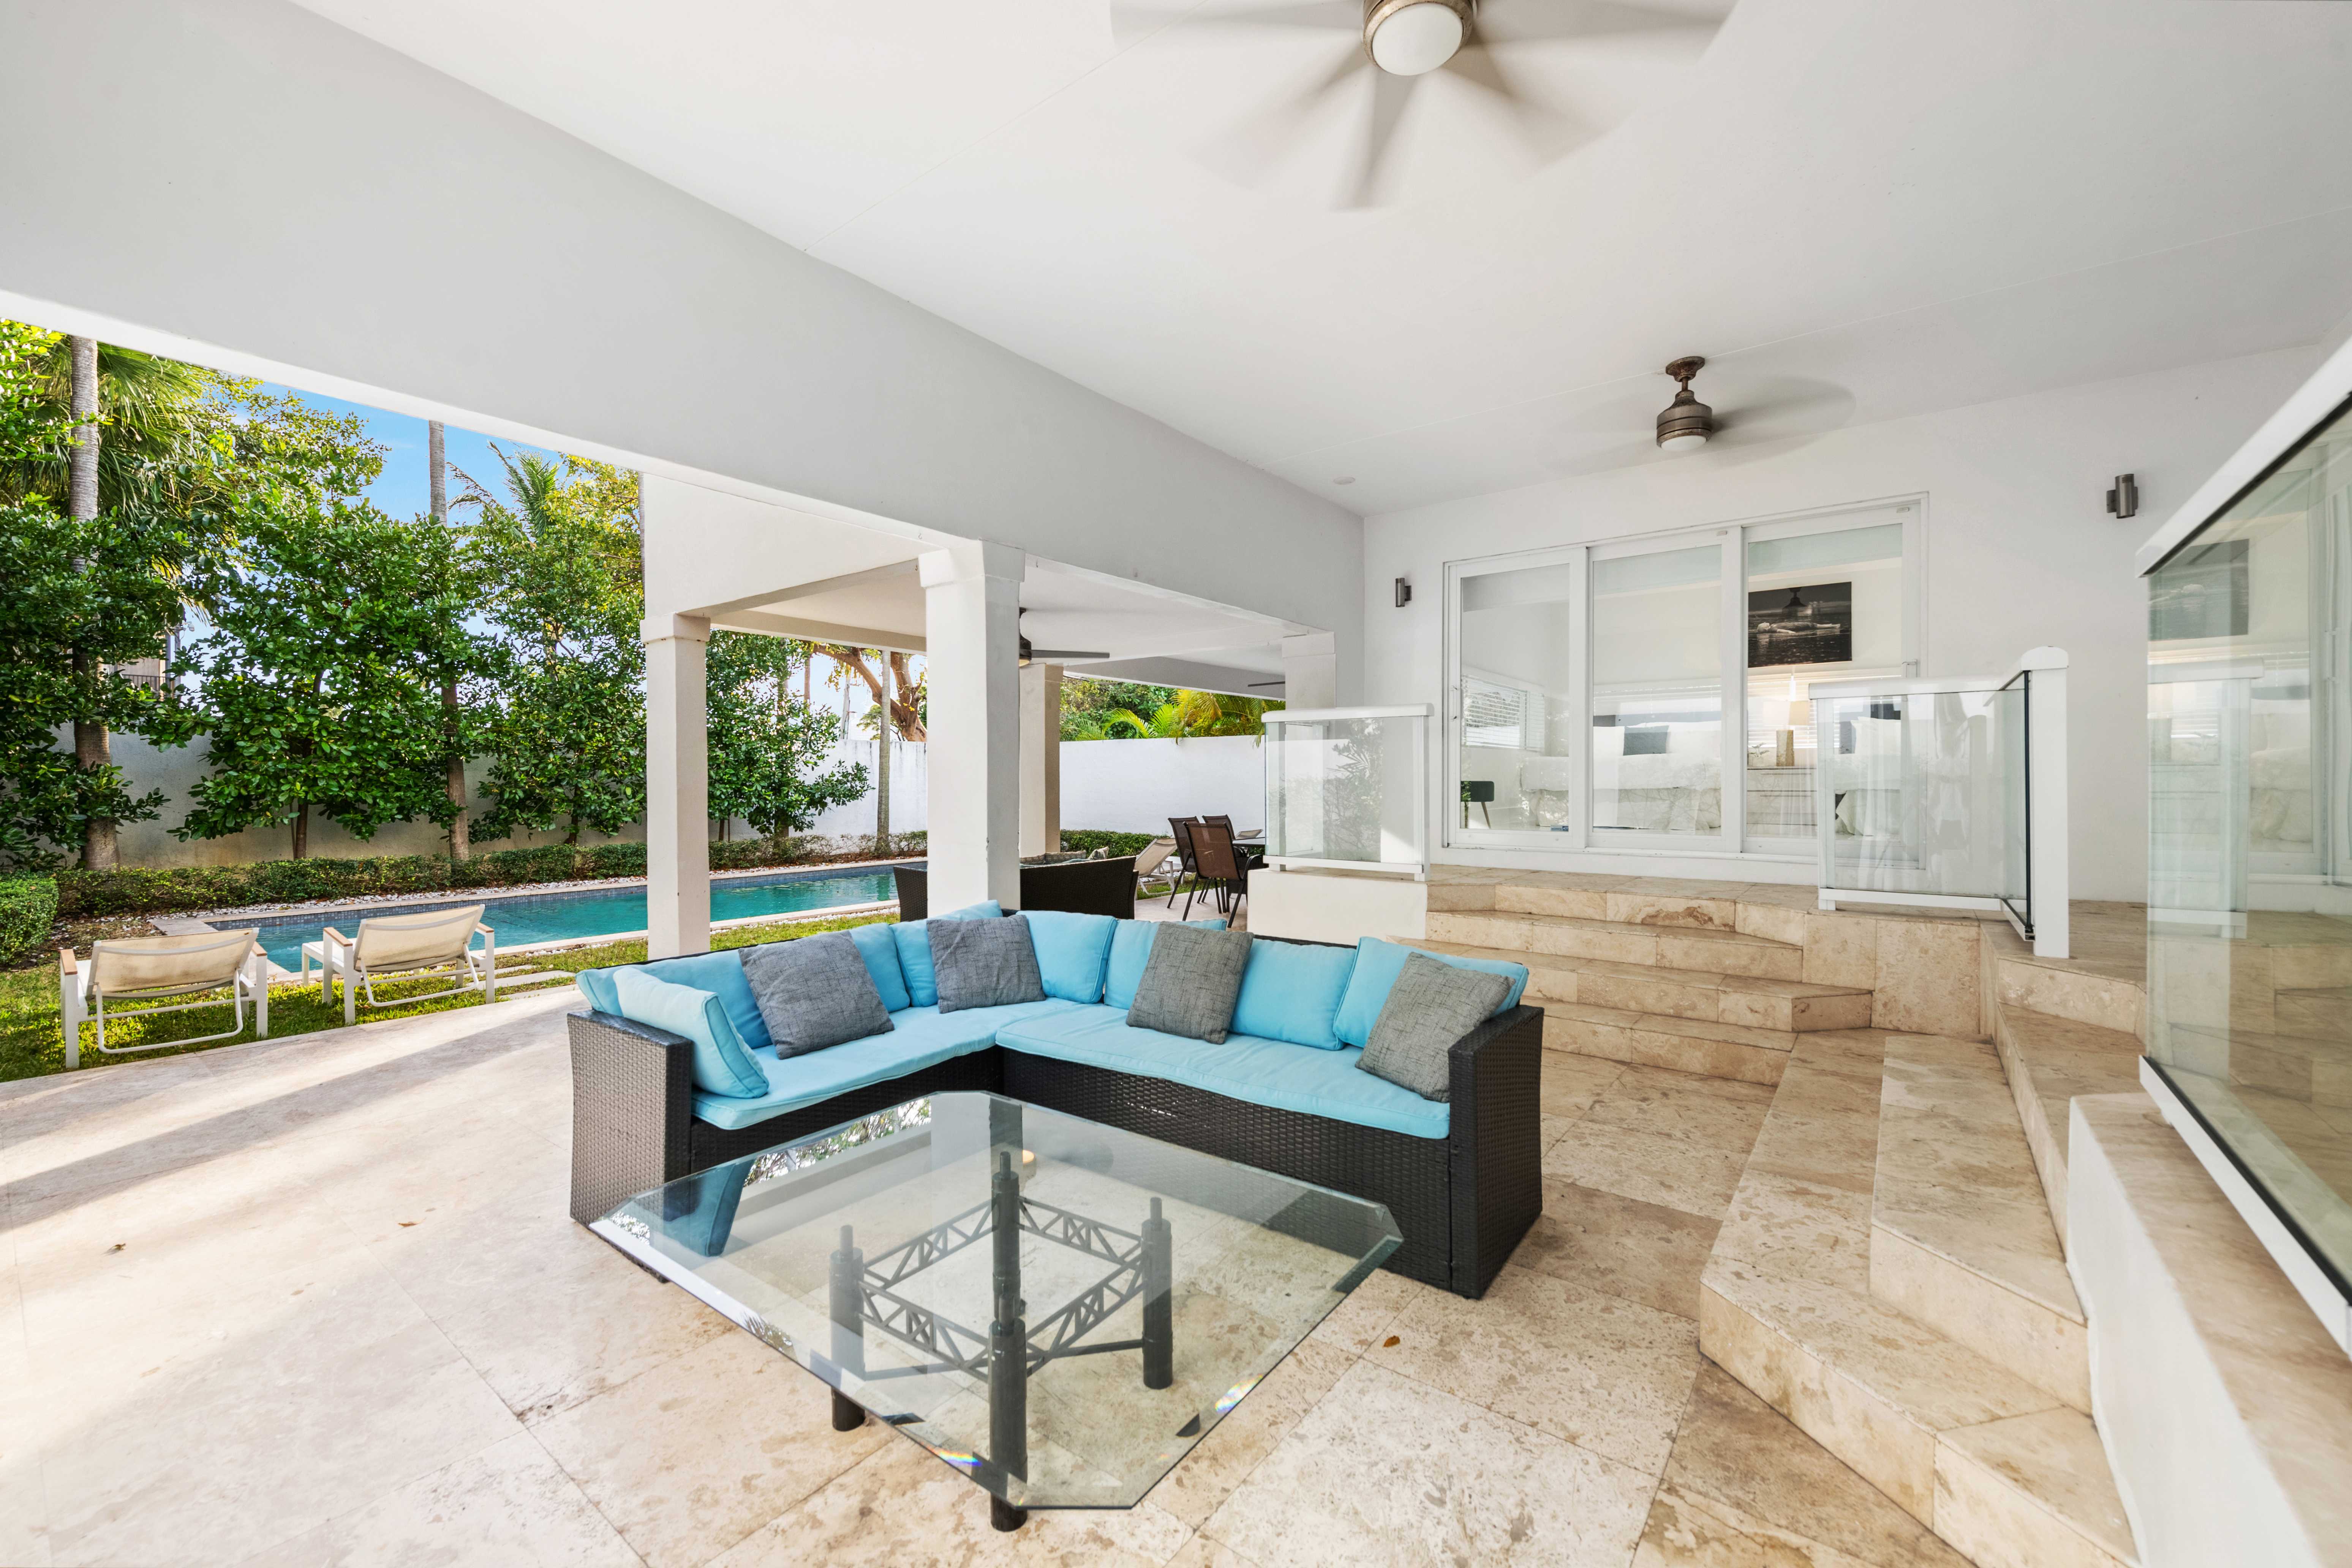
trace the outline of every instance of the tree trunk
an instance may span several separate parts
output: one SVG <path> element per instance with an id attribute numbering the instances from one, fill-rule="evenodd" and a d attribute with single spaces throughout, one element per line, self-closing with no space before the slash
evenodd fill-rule
<path id="1" fill-rule="evenodd" d="M 71 363 L 71 410 L 75 431 L 68 468 L 68 513 L 72 519 L 88 523 L 99 516 L 100 390 L 96 340 L 82 335 L 68 338 Z M 81 863 L 88 869 L 110 869 L 118 863 L 117 824 L 110 818 L 90 818 L 85 825 Z M 110 738 L 103 722 L 78 718 L 73 724 L 76 763 L 86 770 L 110 766 Z M 73 659 L 74 673 L 84 682 L 92 683 L 101 676 L 88 655 L 77 652 Z"/>
<path id="2" fill-rule="evenodd" d="M 892 735 L 891 714 L 886 686 L 886 693 L 877 713 L 877 852 L 887 856 L 890 850 L 890 765 Z"/>
<path id="3" fill-rule="evenodd" d="M 459 689 L 455 674 L 445 677 L 442 690 L 445 747 L 446 751 L 446 791 L 454 811 L 449 836 L 451 860 L 462 863 L 469 858 L 470 839 L 464 760 L 460 748 Z M 442 421 L 428 421 L 429 491 L 431 513 L 437 524 L 446 528 L 448 518 L 445 432 Z"/>
<path id="4" fill-rule="evenodd" d="M 306 857 L 309 805 L 307 801 L 298 802 L 291 827 L 291 858 L 299 860 Z"/>

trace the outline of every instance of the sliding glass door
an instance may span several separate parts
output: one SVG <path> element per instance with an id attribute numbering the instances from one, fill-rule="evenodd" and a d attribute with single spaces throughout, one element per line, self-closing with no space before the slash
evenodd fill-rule
<path id="1" fill-rule="evenodd" d="M 1813 731 L 1808 693 L 1813 681 L 1916 669 L 1918 502 L 1906 501 L 1448 565 L 1447 842 L 1454 845 L 1808 857 L 1813 853 Z"/>

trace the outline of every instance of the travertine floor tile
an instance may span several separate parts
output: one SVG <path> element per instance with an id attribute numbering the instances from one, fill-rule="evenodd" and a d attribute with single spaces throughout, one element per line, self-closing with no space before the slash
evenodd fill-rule
<path id="1" fill-rule="evenodd" d="M 1438 1293 L 1434 1289 L 1382 1269 L 1370 1275 L 1313 1331 L 1309 1339 L 1355 1357 L 1372 1347 L 1406 1307 L 1424 1295 Z"/>
<path id="2" fill-rule="evenodd" d="M 1190 1539 L 1188 1527 L 1148 1501 L 1129 1510 L 1038 1510 L 1017 1531 L 999 1533 L 991 1526 L 988 1497 L 967 1477 L 911 1441 L 893 1434 L 886 1445 L 791 1509 L 709 1560 L 712 1568 L 893 1568 L 915 1564 L 1034 1565 L 1038 1568 L 1145 1568 L 1168 1562 Z"/>
<path id="3" fill-rule="evenodd" d="M 1375 1347 L 1367 1360 L 1633 1468 L 1654 1474 L 1663 1468 L 1698 1362 L 1696 1321 L 1539 1274 L 1507 1267 L 1479 1302 L 1444 1295 L 1423 1301 L 1399 1319 L 1391 1331 L 1398 1343 Z"/>
<path id="4" fill-rule="evenodd" d="M 1654 1481 L 1649 1476 L 1367 1363 L 1354 1368 L 1212 1518 L 1202 1532 L 1262 1563 L 1559 1565 L 1562 1568 L 1623 1568 L 1641 1532 Z"/>
<path id="5" fill-rule="evenodd" d="M 1871 1195 L 1751 1169 L 1745 1173 L 1724 1219 L 1715 1247 L 1715 1255 L 1752 1264 L 1769 1273 L 1811 1279 L 1861 1294 L 1869 1290 Z"/>
<path id="6" fill-rule="evenodd" d="M 1543 1211 L 1512 1256 L 1512 1264 L 1696 1320 L 1698 1308 L 1698 1281 L 1718 1230 L 1714 1221 L 1668 1205 L 1649 1203 L 1554 1179 L 1546 1182 Z"/>
<path id="7" fill-rule="evenodd" d="M 1593 1102 L 1585 1120 L 1701 1143 L 1745 1156 L 1753 1143 L 1776 1091 L 1763 1086 L 1629 1065 Z"/>
<path id="8" fill-rule="evenodd" d="M 1542 1055 L 1540 1079 L 1541 1110 L 1545 1116 L 1571 1119 L 1584 1115 L 1598 1097 L 1627 1069 L 1617 1062 L 1566 1052 L 1547 1050 Z"/>
<path id="9" fill-rule="evenodd" d="M 473 1456 L 434 1472 L 369 1505 L 249 1559 L 250 1568 L 403 1568 L 425 1563 L 464 1568 L 633 1568 L 642 1562 L 532 1436 L 520 1433 Z"/>
<path id="10" fill-rule="evenodd" d="M 1544 1155 L 1543 1167 L 1547 1176 L 1716 1219 L 1723 1214 L 1737 1184 L 1744 1163 L 1742 1155 L 1696 1142 L 1594 1122 L 1588 1118 Z"/>
<path id="11" fill-rule="evenodd" d="M 1310 1339 L 1303 1342 L 1240 1403 L 1150 1492 L 1149 1500 L 1196 1530 L 1277 1444 L 1335 1384 L 1354 1360 L 1349 1353 Z"/>
<path id="12" fill-rule="evenodd" d="M 1636 1563 L 1645 1568 L 1964 1568 L 1964 1561 L 1892 1500 L 1711 1363 L 1698 1373 Z"/>
<path id="13" fill-rule="evenodd" d="M 539 1424 L 532 1430 L 591 1500 L 653 1568 L 702 1563 L 805 1498 L 885 1445 L 907 1442 L 880 1422 L 846 1434 L 831 1430 L 829 1393 L 823 1384 L 745 1333 L 727 1334 Z"/>

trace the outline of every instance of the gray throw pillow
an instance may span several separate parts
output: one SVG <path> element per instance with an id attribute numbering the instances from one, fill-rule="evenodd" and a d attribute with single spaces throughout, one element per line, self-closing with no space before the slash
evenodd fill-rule
<path id="1" fill-rule="evenodd" d="M 746 952 L 741 962 L 752 995 L 780 1059 L 893 1030 L 895 1026 L 853 939 L 845 932 L 829 932 L 758 946 Z"/>
<path id="2" fill-rule="evenodd" d="M 1014 913 L 998 920 L 928 921 L 940 1013 L 1045 1000 L 1045 994 L 1026 917 Z"/>
<path id="3" fill-rule="evenodd" d="M 1127 1016 L 1129 1026 L 1220 1044 L 1227 1037 L 1250 953 L 1252 938 L 1246 932 L 1163 922 L 1154 933 L 1147 963 Z"/>
<path id="4" fill-rule="evenodd" d="M 1500 974 L 1454 967 L 1420 953 L 1409 955 L 1371 1029 L 1358 1067 L 1434 1102 L 1450 1100 L 1450 1057 L 1452 1047 L 1490 1016 L 1507 995 L 1513 981 Z"/>

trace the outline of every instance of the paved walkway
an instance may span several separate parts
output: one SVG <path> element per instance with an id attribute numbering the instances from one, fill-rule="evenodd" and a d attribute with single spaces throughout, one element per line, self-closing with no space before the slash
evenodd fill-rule
<path id="1" fill-rule="evenodd" d="M 569 1079 L 559 994 L 0 1088 L 0 1564 L 721 1564 L 725 1567 L 1014 1563 L 1230 1568 L 1338 1563 L 1964 1567 L 1918 1527 L 1696 1352 L 1696 1279 L 1771 1091 L 1563 1056 L 1547 1067 L 1548 1214 L 1485 1301 L 1472 1303 L 1377 1274 L 1135 1510 L 1037 1515 L 1016 1535 L 992 1533 L 982 1496 L 958 1474 L 885 1427 L 833 1433 L 823 1386 L 677 1290 L 656 1281 L 564 1217 Z"/>

